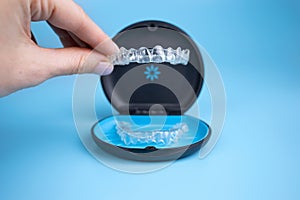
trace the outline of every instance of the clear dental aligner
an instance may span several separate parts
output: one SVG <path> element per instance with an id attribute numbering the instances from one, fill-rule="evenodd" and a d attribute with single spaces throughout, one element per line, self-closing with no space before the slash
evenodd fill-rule
<path id="1" fill-rule="evenodd" d="M 119 53 L 110 57 L 111 60 L 114 65 L 127 65 L 130 63 L 135 63 L 133 62 L 140 63 L 160 63 L 167 62 L 173 65 L 181 64 L 183 65 L 187 65 L 189 61 L 190 50 L 186 49 L 182 50 L 180 46 L 175 50 L 170 47 L 166 49 L 165 49 L 161 46 L 158 45 L 153 48 L 149 49 L 145 47 L 141 47 L 138 49 L 130 48 L 129 50 L 125 49 L 127 48 L 121 47 Z"/>
<path id="2" fill-rule="evenodd" d="M 117 123 L 116 129 L 117 133 L 120 137 L 120 138 L 126 145 L 135 144 L 145 144 L 154 143 L 162 145 L 169 145 L 173 143 L 176 143 L 181 136 L 188 131 L 188 125 L 185 123 L 180 123 L 176 124 L 171 128 L 167 130 L 160 130 L 144 131 L 132 130 L 131 126 L 128 122 L 124 122 L 122 121 Z"/>

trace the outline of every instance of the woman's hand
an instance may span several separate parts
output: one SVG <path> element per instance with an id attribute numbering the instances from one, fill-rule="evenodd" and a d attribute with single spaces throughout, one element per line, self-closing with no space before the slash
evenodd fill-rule
<path id="1" fill-rule="evenodd" d="M 112 72 L 113 66 L 106 57 L 117 52 L 118 48 L 110 39 L 85 13 L 80 6 L 70 0 L 0 0 L 0 7 L 0 96 L 4 96 L 20 89 L 37 85 L 50 78 L 55 76 L 85 73 L 95 73 L 101 75 L 106 75 Z M 37 46 L 31 39 L 30 21 L 40 21 L 46 19 L 55 32 L 59 35 L 61 40 L 65 47 L 61 49 L 48 49 Z"/>

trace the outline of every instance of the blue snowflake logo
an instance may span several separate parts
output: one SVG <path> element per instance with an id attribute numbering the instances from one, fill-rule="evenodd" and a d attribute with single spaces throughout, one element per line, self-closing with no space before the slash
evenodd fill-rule
<path id="1" fill-rule="evenodd" d="M 146 75 L 146 79 L 148 79 L 152 81 L 156 79 L 158 79 L 158 75 L 161 73 L 158 69 L 158 67 L 153 66 L 155 65 L 151 65 L 147 67 L 146 66 L 146 71 L 143 73 Z"/>

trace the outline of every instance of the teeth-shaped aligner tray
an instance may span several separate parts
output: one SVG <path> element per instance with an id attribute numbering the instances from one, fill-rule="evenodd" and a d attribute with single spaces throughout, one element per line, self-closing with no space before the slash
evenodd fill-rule
<path id="1" fill-rule="evenodd" d="M 190 50 L 186 49 L 182 50 L 180 46 L 175 50 L 170 47 L 166 49 L 165 49 L 161 46 L 158 45 L 153 48 L 149 49 L 145 47 L 141 47 L 138 49 L 130 48 L 129 50 L 125 49 L 127 48 L 121 47 L 119 52 L 117 54 L 110 57 L 111 61 L 114 65 L 127 65 L 130 63 L 161 63 L 165 62 L 169 63 L 173 65 L 181 64 L 183 65 L 187 65 L 189 61 Z"/>
<path id="2" fill-rule="evenodd" d="M 125 143 L 123 144 L 129 145 L 134 144 L 132 145 L 141 144 L 150 144 L 169 145 L 177 142 L 182 135 L 187 132 L 188 132 L 188 125 L 185 123 L 179 123 L 174 125 L 174 126 L 167 130 L 159 129 L 160 130 L 144 131 L 140 131 L 136 130 L 136 131 L 132 129 L 130 123 L 122 121 L 121 121 L 117 123 L 116 128 L 117 133 L 120 137 L 120 139 Z"/>

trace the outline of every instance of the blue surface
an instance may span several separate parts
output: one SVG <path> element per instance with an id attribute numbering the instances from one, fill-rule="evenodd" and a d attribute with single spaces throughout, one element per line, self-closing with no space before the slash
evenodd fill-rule
<path id="1" fill-rule="evenodd" d="M 92 157 L 82 145 L 77 134 L 72 115 L 72 91 L 74 76 L 55 78 L 37 87 L 20 91 L 0 100 L 0 200 L 23 199 L 130 199 L 197 199 L 300 199 L 300 81 L 299 77 L 300 73 L 300 2 L 295 0 L 272 0 L 259 1 L 231 0 L 223 1 L 219 0 L 153 1 L 149 2 L 133 1 L 78 1 L 87 12 L 108 34 L 112 36 L 125 26 L 144 19 L 161 19 L 176 24 L 190 34 L 196 41 L 204 46 L 216 62 L 223 77 L 227 95 L 227 115 L 223 132 L 219 142 L 209 156 L 202 160 L 198 159 L 197 155 L 178 161 L 166 168 L 152 173 L 138 175 L 119 172 L 105 166 Z M 47 26 L 43 23 L 33 24 L 33 30 L 40 44 L 45 47 L 57 47 L 61 44 Z M 102 97 L 103 105 L 99 110 L 101 117 L 108 116 L 109 103 Z M 206 106 L 202 110 L 206 114 Z"/>

